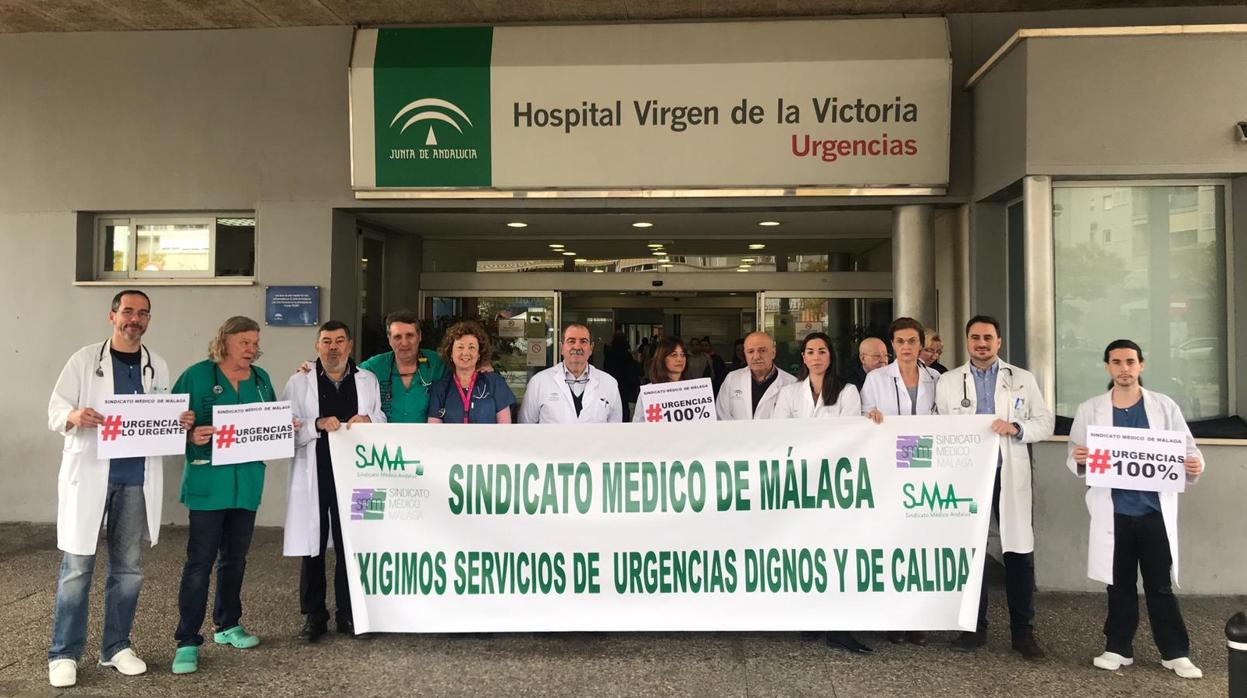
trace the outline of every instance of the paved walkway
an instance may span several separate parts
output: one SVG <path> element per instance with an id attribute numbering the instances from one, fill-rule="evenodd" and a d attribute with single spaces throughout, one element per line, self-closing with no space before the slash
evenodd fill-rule
<path id="1" fill-rule="evenodd" d="M 1193 659 L 1206 671 L 1203 681 L 1183 681 L 1162 669 L 1145 621 L 1136 644 L 1136 665 L 1113 674 L 1092 668 L 1089 660 L 1101 650 L 1104 600 L 1101 594 L 1041 594 L 1037 600 L 1039 636 L 1051 655 L 1047 661 L 1029 664 L 1010 650 L 1002 588 L 994 589 L 989 647 L 970 656 L 947 649 L 952 633 L 935 633 L 930 647 L 892 646 L 875 633 L 861 636 L 877 650 L 873 657 L 854 657 L 800 633 L 647 633 L 499 634 L 491 636 L 392 635 L 360 640 L 331 635 L 315 646 L 298 644 L 297 561 L 280 557 L 281 535 L 277 528 L 256 531 L 244 593 L 246 626 L 264 639 L 261 647 L 244 651 L 205 645 L 199 674 L 179 677 L 171 674 L 177 591 L 187 530 L 166 526 L 160 545 L 145 556 L 146 575 L 133 640 L 151 669 L 144 677 L 127 678 L 97 666 L 104 559 L 99 560 L 92 598 L 91 631 L 77 686 L 63 696 L 196 696 L 200 698 L 304 696 L 504 695 L 627 696 L 649 695 L 712 696 L 1078 696 L 1226 696 L 1227 682 L 1223 623 L 1233 612 L 1247 607 L 1247 597 L 1185 597 L 1181 601 L 1193 640 Z M 59 559 L 53 525 L 0 524 L 0 695 L 59 695 L 46 684 L 46 655 Z"/>

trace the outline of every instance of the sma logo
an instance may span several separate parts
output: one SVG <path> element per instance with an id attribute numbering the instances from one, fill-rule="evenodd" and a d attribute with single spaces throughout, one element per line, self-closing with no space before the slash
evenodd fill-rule
<path id="1" fill-rule="evenodd" d="M 356 467 L 360 469 L 375 467 L 383 471 L 405 471 L 408 465 L 414 466 L 415 475 L 423 475 L 423 467 L 418 459 L 407 460 L 403 456 L 402 447 L 397 447 L 392 455 L 387 446 L 383 446 L 379 451 L 374 445 L 370 448 L 360 443 L 355 449 L 357 456 Z"/>
<path id="2" fill-rule="evenodd" d="M 905 483 L 902 487 L 904 498 L 903 505 L 905 509 L 912 509 L 924 507 L 931 511 L 960 510 L 960 504 L 968 504 L 968 512 L 977 514 L 977 504 L 970 497 L 962 498 L 957 497 L 953 486 L 950 482 L 943 491 L 937 482 L 929 487 L 925 482 L 919 486 L 914 483 Z"/>

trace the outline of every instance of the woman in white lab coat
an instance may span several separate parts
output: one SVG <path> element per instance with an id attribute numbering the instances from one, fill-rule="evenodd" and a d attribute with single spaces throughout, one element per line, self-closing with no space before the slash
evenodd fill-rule
<path id="1" fill-rule="evenodd" d="M 648 366 L 648 383 L 653 384 L 682 381 L 689 378 L 687 367 L 688 354 L 683 340 L 675 336 L 669 336 L 663 338 L 658 344 L 652 359 Z M 643 397 L 638 399 L 632 418 L 633 423 L 646 422 L 645 413 L 645 402 Z"/>
<path id="2" fill-rule="evenodd" d="M 923 326 L 912 318 L 902 317 L 897 319 L 890 325 L 889 334 L 896 359 L 893 363 L 875 370 L 868 374 L 862 388 L 861 397 L 863 413 L 877 423 L 882 422 L 884 415 L 926 415 L 935 414 L 935 387 L 940 375 L 919 361 L 918 356 L 925 340 Z"/>
<path id="3" fill-rule="evenodd" d="M 783 387 L 780 391 L 772 419 L 788 419 L 834 417 L 861 417 L 861 404 L 859 394 L 855 386 L 842 382 L 835 369 L 835 356 L 830 337 L 824 333 L 816 332 L 806 336 L 801 342 L 800 353 L 803 364 L 797 382 Z M 826 638 L 829 645 L 859 654 L 872 654 L 874 649 L 860 642 L 850 631 L 829 631 Z"/>
<path id="4" fill-rule="evenodd" d="M 841 381 L 835 370 L 835 356 L 830 337 L 824 333 L 818 332 L 809 334 L 803 341 L 799 350 L 803 365 L 797 382 L 783 387 L 780 391 L 772 418 L 790 419 L 796 418 L 861 416 L 861 399 L 856 387 Z"/>

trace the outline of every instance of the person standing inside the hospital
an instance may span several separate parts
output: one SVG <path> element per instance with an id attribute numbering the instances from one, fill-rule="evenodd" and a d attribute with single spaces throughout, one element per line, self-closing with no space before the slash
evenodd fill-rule
<path id="1" fill-rule="evenodd" d="M 882 423 L 884 416 L 921 415 L 935 414 L 935 387 L 939 374 L 919 362 L 918 355 L 925 343 L 925 331 L 922 324 L 910 317 L 899 317 L 889 326 L 889 335 L 895 356 L 895 361 L 868 374 L 864 383 L 861 397 L 863 414 L 876 423 Z M 894 631 L 886 633 L 889 641 L 896 644 L 907 642 L 921 646 L 927 645 L 927 634 L 921 631 Z"/>
<path id="2" fill-rule="evenodd" d="M 315 347 L 318 357 L 311 371 L 294 373 L 284 388 L 283 399 L 290 401 L 293 415 L 302 424 L 295 434 L 295 454 L 289 473 L 287 511 L 284 530 L 283 555 L 302 558 L 299 588 L 300 610 L 304 617 L 304 624 L 297 637 L 302 642 L 315 643 L 328 631 L 329 613 L 326 602 L 326 550 L 331 535 L 335 552 L 334 581 L 336 627 L 339 634 L 356 637 L 348 585 L 346 551 L 343 542 L 341 515 L 328 434 L 358 423 L 385 423 L 377 380 L 371 372 L 358 370 L 352 359 L 353 341 L 349 327 L 341 321 L 330 320 L 319 327 Z"/>
<path id="3" fill-rule="evenodd" d="M 716 402 L 718 420 L 738 420 L 769 419 L 773 413 L 781 388 L 796 382 L 796 377 L 775 366 L 776 348 L 774 340 L 764 332 L 754 332 L 745 337 L 744 350 L 747 367 L 729 372 L 719 391 Z"/>
<path id="4" fill-rule="evenodd" d="M 1034 376 L 1022 368 L 1005 363 L 997 357 L 1002 343 L 998 320 L 981 314 L 967 322 L 966 335 L 970 362 L 945 372 L 939 379 L 936 389 L 936 410 L 943 415 L 987 414 L 995 417 L 991 428 L 1000 437 L 991 512 L 1000 529 L 1013 648 L 1028 660 L 1042 659 L 1047 655 L 1034 637 L 1034 537 L 1032 527 L 1032 466 L 1028 444 L 1045 441 L 1053 434 L 1055 416 L 1047 407 Z M 982 582 L 976 631 L 962 632 L 954 642 L 954 649 L 969 652 L 987 644 L 988 583 Z"/>
<path id="5" fill-rule="evenodd" d="M 560 345 L 562 360 L 554 366 L 535 374 L 528 382 L 519 415 L 519 423 L 602 423 L 622 421 L 622 404 L 616 380 L 604 371 L 592 367 L 588 362 L 593 350 L 593 341 L 587 326 L 573 322 L 564 328 Z"/>
<path id="6" fill-rule="evenodd" d="M 1111 671 L 1133 664 L 1133 641 L 1139 621 L 1137 579 L 1141 573 L 1151 629 L 1164 666 L 1184 679 L 1202 678 L 1202 672 L 1190 659 L 1190 639 L 1173 589 L 1178 583 L 1178 493 L 1089 487 L 1085 497 L 1090 516 L 1090 536 L 1088 544 L 1088 577 L 1107 584 L 1108 613 L 1104 627 L 1105 651 L 1093 660 L 1093 666 Z M 1203 471 L 1203 458 L 1177 404 L 1164 394 L 1142 388 L 1143 353 L 1139 345 L 1128 339 L 1119 339 L 1107 344 L 1103 359 L 1110 381 L 1110 390 L 1079 405 L 1069 435 L 1067 465 L 1078 477 L 1085 477 L 1089 453 L 1086 443 L 1088 425 L 1177 431 L 1186 434 L 1185 478 L 1192 485 Z"/>
<path id="7" fill-rule="evenodd" d="M 439 352 L 452 367 L 452 371 L 431 387 L 428 422 L 454 424 L 510 424 L 512 420 L 511 408 L 517 401 L 505 378 L 497 371 L 482 371 L 483 366 L 489 365 L 492 355 L 492 341 L 482 326 L 474 321 L 464 321 L 451 326 L 444 335 Z"/>
<path id="8" fill-rule="evenodd" d="M 188 437 L 180 500 L 190 510 L 187 552 L 178 595 L 179 622 L 175 634 L 177 647 L 171 667 L 174 674 L 186 674 L 198 671 L 200 646 L 205 642 L 201 632 L 207 604 L 211 571 L 216 566 L 216 596 L 213 611 L 214 643 L 244 649 L 255 647 L 261 640 L 243 629 L 241 590 L 258 507 L 262 497 L 266 464 L 256 461 L 227 465 L 212 464 L 213 406 L 276 401 L 276 395 L 269 375 L 254 363 L 261 355 L 259 347 L 260 327 L 253 319 L 237 315 L 225 321 L 208 345 L 209 358 L 187 368 L 175 383 L 173 392 L 190 394 L 190 405 L 195 414 L 195 425 Z M 296 418 L 294 425 L 296 432 L 302 426 Z"/>
<path id="9" fill-rule="evenodd" d="M 105 520 L 108 557 L 99 663 L 129 677 L 145 673 L 146 665 L 132 649 L 130 636 L 142 580 L 141 551 L 144 537 L 154 546 L 158 540 L 163 494 L 163 460 L 160 456 L 106 459 L 97 458 L 97 431 L 107 416 L 95 411 L 102 398 L 115 394 L 169 393 L 170 376 L 165 360 L 141 342 L 151 320 L 151 300 L 142 290 L 126 289 L 114 295 L 108 317 L 112 330 L 109 339 L 83 347 L 70 357 L 57 381 L 48 404 L 49 428 L 65 438 L 58 480 L 57 547 L 63 551 L 53 613 L 53 638 L 48 654 L 49 683 L 54 687 L 68 687 L 76 684 L 78 664 L 87 638 L 88 604 L 101 525 Z M 195 415 L 189 409 L 180 416 L 183 428 L 190 429 Z"/>

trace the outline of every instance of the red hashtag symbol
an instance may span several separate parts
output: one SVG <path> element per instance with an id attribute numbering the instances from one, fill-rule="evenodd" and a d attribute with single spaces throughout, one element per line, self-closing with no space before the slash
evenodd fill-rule
<path id="1" fill-rule="evenodd" d="M 662 421 L 662 411 L 660 405 L 650 405 L 646 407 L 645 415 L 647 422 L 657 422 Z"/>
<path id="2" fill-rule="evenodd" d="M 231 424 L 223 426 L 217 430 L 217 449 L 228 448 L 234 444 L 235 440 L 235 426 Z"/>
<path id="3" fill-rule="evenodd" d="M 101 439 L 104 441 L 114 441 L 121 435 L 122 429 L 122 418 L 118 415 L 105 416 L 101 431 Z"/>
<path id="4" fill-rule="evenodd" d="M 1100 474 L 1106 473 L 1109 469 L 1110 454 L 1109 451 L 1098 449 L 1090 452 L 1087 463 L 1088 465 L 1088 472 Z"/>

